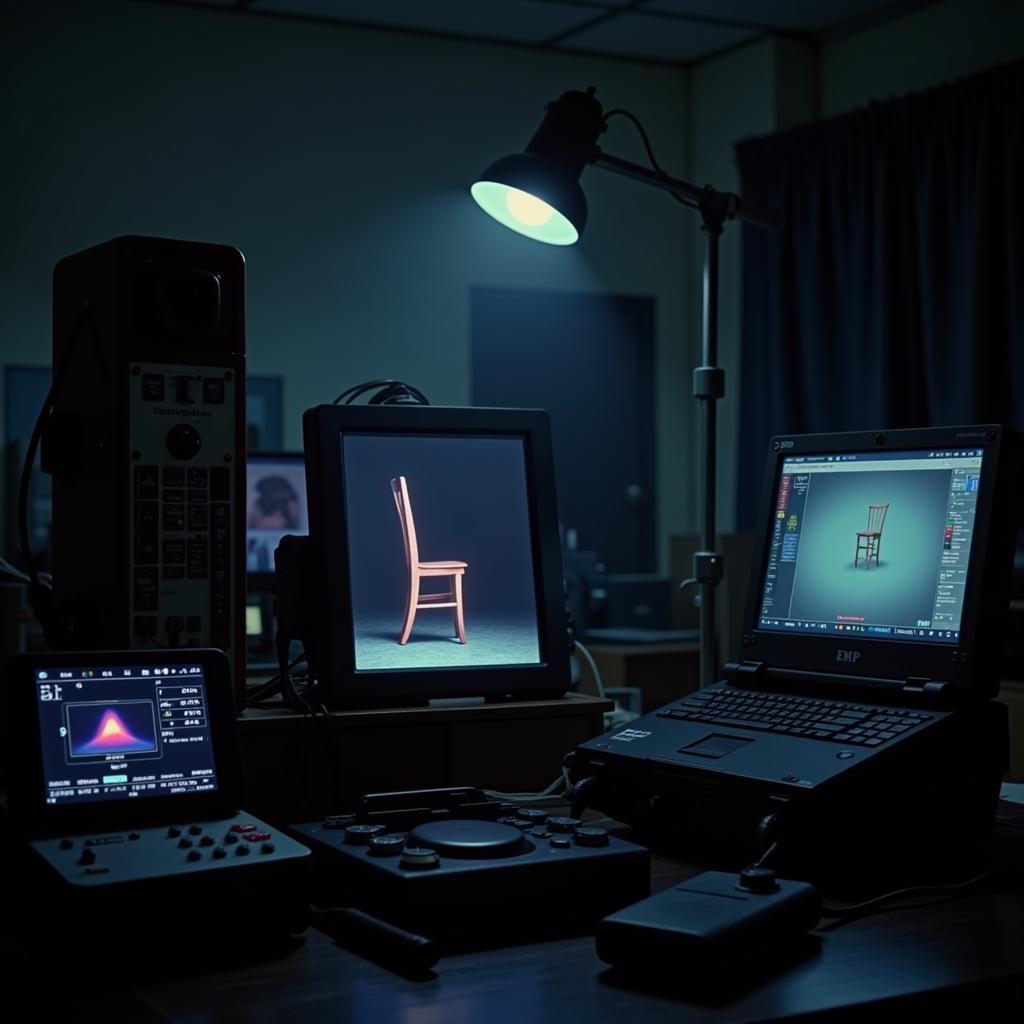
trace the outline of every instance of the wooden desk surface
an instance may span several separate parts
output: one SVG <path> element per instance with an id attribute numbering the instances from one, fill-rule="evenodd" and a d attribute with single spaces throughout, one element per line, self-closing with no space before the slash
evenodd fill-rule
<path id="1" fill-rule="evenodd" d="M 784 1020 L 807 1014 L 850 1020 L 906 1019 L 907 1010 L 937 1007 L 989 1020 L 991 1012 L 1024 1008 L 1024 890 L 1019 887 L 975 893 L 953 901 L 882 913 L 818 932 L 783 972 L 763 976 L 739 967 L 732 984 L 713 998 L 682 994 L 678 985 L 686 964 L 658 992 L 619 980 L 597 957 L 591 935 L 448 956 L 424 980 L 410 980 L 341 949 L 315 929 L 287 954 L 249 967 L 205 973 L 184 971 L 174 980 L 117 991 L 115 972 L 93 991 L 76 1019 L 103 1021 L 266 1021 L 286 1018 L 304 1022 L 451 1024 L 595 1021 L 616 1024 L 693 1021 L 739 1022 Z M 693 873 L 693 868 L 660 855 L 654 861 L 653 887 L 657 891 Z M 997 839 L 1003 850 L 1024 854 L 1024 831 L 1000 827 Z M 538 892 L 537 900 L 557 899 L 557 894 Z"/>

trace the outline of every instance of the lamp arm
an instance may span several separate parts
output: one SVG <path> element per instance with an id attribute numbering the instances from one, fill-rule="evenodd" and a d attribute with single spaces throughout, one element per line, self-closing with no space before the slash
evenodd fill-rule
<path id="1" fill-rule="evenodd" d="M 702 211 L 716 211 L 723 221 L 735 217 L 761 227 L 775 229 L 783 227 L 785 223 L 783 215 L 778 211 L 757 206 L 732 193 L 718 191 L 710 186 L 700 187 L 605 152 L 596 147 L 590 161 L 593 165 L 672 193 L 685 203 Z"/>

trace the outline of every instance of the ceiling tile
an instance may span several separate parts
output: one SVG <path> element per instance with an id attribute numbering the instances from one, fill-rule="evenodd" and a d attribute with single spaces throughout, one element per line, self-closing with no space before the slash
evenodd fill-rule
<path id="1" fill-rule="evenodd" d="M 892 0 L 767 0 L 646 0 L 643 10 L 748 23 L 797 31 L 818 32 L 892 6 Z"/>
<path id="2" fill-rule="evenodd" d="M 633 13 L 624 13 L 614 18 L 569 36 L 560 42 L 560 47 L 646 59 L 685 63 L 753 38 L 758 34 L 756 30 L 682 21 Z"/>
<path id="3" fill-rule="evenodd" d="M 583 24 L 602 13 L 601 7 L 540 0 L 423 0 L 309 0 L 255 0 L 250 10 L 321 17 L 370 25 L 527 43 L 538 43 Z"/>

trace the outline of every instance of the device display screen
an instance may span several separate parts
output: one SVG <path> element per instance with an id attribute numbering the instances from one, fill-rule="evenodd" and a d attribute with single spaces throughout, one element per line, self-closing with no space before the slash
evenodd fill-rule
<path id="1" fill-rule="evenodd" d="M 356 670 L 363 672 L 540 664 L 535 541 L 531 525 L 524 437 L 346 433 L 342 435 L 342 483 L 345 501 Z"/>
<path id="2" fill-rule="evenodd" d="M 850 633 L 876 638 L 958 644 L 982 468 L 983 449 L 949 451 L 868 452 L 785 457 L 777 484 L 768 560 L 761 594 L 758 628 L 775 631 Z"/>
<path id="3" fill-rule="evenodd" d="M 294 457 L 269 458 L 251 457 L 247 465 L 247 543 L 246 568 L 249 573 L 272 573 L 274 569 L 274 552 L 284 535 L 306 535 L 309 531 L 304 463 L 301 454 Z"/>
<path id="4" fill-rule="evenodd" d="M 185 662 L 178 664 L 36 669 L 33 674 L 42 752 L 44 796 L 46 805 L 93 803 L 216 791 L 217 783 L 205 679 L 201 665 Z"/>

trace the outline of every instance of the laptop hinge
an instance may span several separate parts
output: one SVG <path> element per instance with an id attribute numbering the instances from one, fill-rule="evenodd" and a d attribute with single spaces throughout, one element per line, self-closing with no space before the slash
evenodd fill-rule
<path id="1" fill-rule="evenodd" d="M 946 681 L 935 680 L 927 677 L 912 677 L 905 678 L 902 689 L 905 694 L 932 699 L 941 699 L 951 694 L 953 689 L 952 684 Z"/>
<path id="2" fill-rule="evenodd" d="M 756 677 L 765 675 L 766 664 L 761 661 L 744 661 L 740 662 L 728 662 L 723 665 L 723 677 L 732 682 L 743 680 L 749 682 Z"/>

